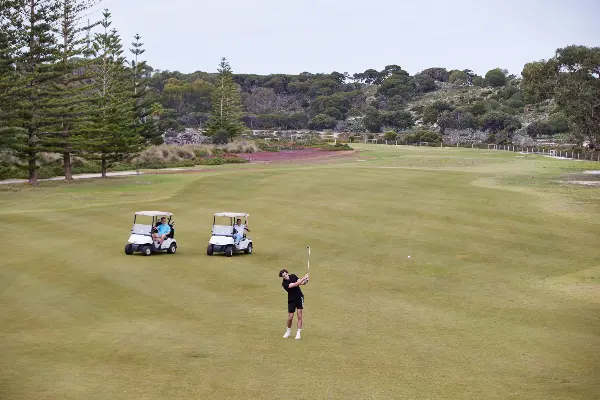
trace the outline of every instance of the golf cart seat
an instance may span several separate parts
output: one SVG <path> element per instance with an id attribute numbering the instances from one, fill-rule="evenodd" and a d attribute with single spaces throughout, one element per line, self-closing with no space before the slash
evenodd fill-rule
<path id="1" fill-rule="evenodd" d="M 169 238 L 173 239 L 174 237 L 175 232 L 175 228 L 174 228 L 173 224 L 169 224 L 170 228 L 171 229 L 169 235 L 168 233 L 167 238 Z"/>

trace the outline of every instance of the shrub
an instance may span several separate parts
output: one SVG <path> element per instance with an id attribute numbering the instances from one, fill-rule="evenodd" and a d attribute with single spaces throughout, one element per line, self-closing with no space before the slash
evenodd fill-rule
<path id="1" fill-rule="evenodd" d="M 259 147 L 255 143 L 249 142 L 239 141 L 235 141 L 226 145 L 221 148 L 226 153 L 253 153 L 257 151 Z"/>
<path id="2" fill-rule="evenodd" d="M 407 134 L 404 139 L 406 144 L 412 144 L 421 142 L 425 142 L 437 144 L 441 143 L 441 136 L 439 133 L 425 130 L 422 130 Z"/>
<path id="3" fill-rule="evenodd" d="M 497 87 L 504 86 L 506 83 L 506 76 L 504 73 L 500 68 L 496 68 L 496 69 L 491 70 L 486 73 L 485 78 L 486 83 L 493 87 Z"/>
<path id="4" fill-rule="evenodd" d="M 343 143 L 329 144 L 330 143 L 323 145 L 320 147 L 322 150 L 333 151 L 343 151 L 352 150 L 352 146 L 351 148 L 348 144 Z"/>
<path id="5" fill-rule="evenodd" d="M 229 140 L 229 135 L 227 131 L 225 130 L 220 130 L 216 132 L 215 132 L 213 136 L 212 137 L 212 143 L 215 144 L 220 145 L 227 144 Z"/>
<path id="6" fill-rule="evenodd" d="M 564 113 L 560 112 L 551 114 L 547 121 L 553 132 L 554 133 L 563 133 L 569 131 L 569 123 L 567 118 Z"/>
<path id="7" fill-rule="evenodd" d="M 550 135 L 552 134 L 552 129 L 550 125 L 544 121 L 536 121 L 532 123 L 527 127 L 527 133 L 529 137 L 535 138 Z"/>
<path id="8" fill-rule="evenodd" d="M 279 150 L 279 148 L 267 142 L 260 141 L 262 142 L 257 142 L 257 146 L 258 146 L 260 150 L 270 152 L 278 152 Z"/>

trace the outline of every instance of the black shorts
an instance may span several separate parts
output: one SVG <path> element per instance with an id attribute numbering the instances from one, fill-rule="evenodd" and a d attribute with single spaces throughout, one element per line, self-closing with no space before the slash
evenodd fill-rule
<path id="1" fill-rule="evenodd" d="M 299 298 L 294 300 L 288 301 L 288 311 L 289 313 L 293 313 L 297 310 L 295 309 L 303 309 L 304 300 L 304 297 Z"/>

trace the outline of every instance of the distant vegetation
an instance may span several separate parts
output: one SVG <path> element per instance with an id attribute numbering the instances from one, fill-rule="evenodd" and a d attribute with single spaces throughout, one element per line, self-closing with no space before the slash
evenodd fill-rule
<path id="1" fill-rule="evenodd" d="M 0 3 L 0 169 L 4 174 L 26 175 L 32 185 L 37 183 L 38 174 L 49 161 L 55 171 L 60 158 L 66 180 L 84 165 L 98 165 L 101 173 L 130 163 L 151 146 L 163 144 L 165 132 L 190 128 L 208 136 L 211 144 L 224 145 L 253 130 L 314 131 L 342 132 L 348 135 L 379 135 L 406 143 L 421 142 L 470 142 L 506 144 L 548 137 L 559 137 L 576 145 L 594 147 L 600 142 L 600 48 L 572 46 L 558 50 L 552 59 L 526 64 L 520 77 L 500 68 L 491 69 L 481 76 L 468 69 L 451 71 L 437 66 L 411 75 L 399 65 L 391 64 L 380 70 L 372 69 L 351 74 L 347 72 L 260 75 L 235 73 L 226 58 L 222 59 L 216 73 L 198 71 L 190 74 L 155 70 L 141 59 L 145 52 L 141 35 L 135 35 L 127 58 L 121 37 L 112 25 L 110 12 L 106 9 L 99 21 L 82 24 L 83 19 L 97 0 L 14 0 Z"/>
<path id="2" fill-rule="evenodd" d="M 347 73 L 314 74 L 306 72 L 298 75 L 275 74 L 267 75 L 233 74 L 244 108 L 243 121 L 248 128 L 256 130 L 310 130 L 360 133 L 409 132 L 415 130 L 432 130 L 444 134 L 446 130 L 459 130 L 485 133 L 486 142 L 502 144 L 513 142 L 515 136 L 534 138 L 559 137 L 581 144 L 587 140 L 593 147 L 600 139 L 597 120 L 600 113 L 600 88 L 598 81 L 600 66 L 600 49 L 573 46 L 557 50 L 556 57 L 548 61 L 526 64 L 521 78 L 500 68 L 493 69 L 480 76 L 469 70 L 448 70 L 444 68 L 429 68 L 412 76 L 398 65 L 389 65 L 380 71 L 373 69 L 351 75 Z M 161 130 L 204 126 L 211 111 L 211 95 L 217 75 L 205 72 L 186 74 L 168 71 L 154 71 L 150 81 L 151 88 L 159 95 L 158 100 L 165 111 L 159 122 Z M 571 88 L 567 94 L 563 88 Z"/>

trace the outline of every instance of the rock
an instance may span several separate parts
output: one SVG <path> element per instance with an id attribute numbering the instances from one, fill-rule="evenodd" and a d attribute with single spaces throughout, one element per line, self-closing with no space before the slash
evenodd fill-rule
<path id="1" fill-rule="evenodd" d="M 170 130 L 164 133 L 162 136 L 165 144 L 170 145 L 194 145 L 206 143 L 210 143 L 211 141 L 210 137 L 202 135 L 203 132 L 201 130 L 192 128 L 185 128 L 184 132 L 177 132 Z"/>

